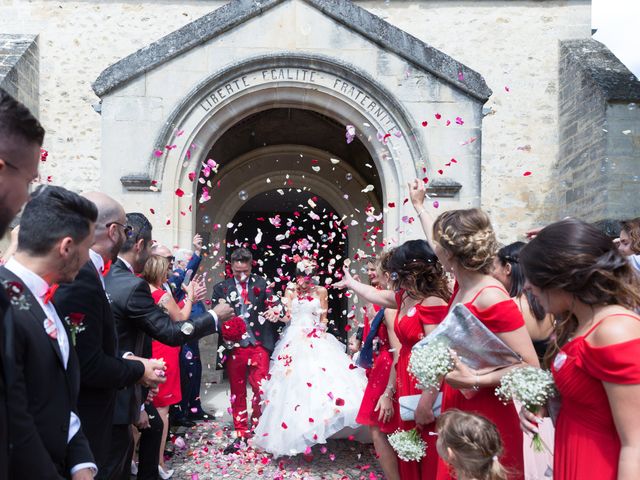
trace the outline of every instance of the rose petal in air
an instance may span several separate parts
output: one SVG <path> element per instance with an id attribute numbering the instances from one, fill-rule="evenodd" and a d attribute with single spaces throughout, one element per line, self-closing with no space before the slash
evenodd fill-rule
<path id="1" fill-rule="evenodd" d="M 181 189 L 179 188 L 175 190 L 175 195 L 179 197 L 183 197 L 184 195 L 184 191 Z"/>

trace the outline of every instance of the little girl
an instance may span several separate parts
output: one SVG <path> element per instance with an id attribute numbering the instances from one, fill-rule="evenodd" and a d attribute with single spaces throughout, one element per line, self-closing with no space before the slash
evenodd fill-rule
<path id="1" fill-rule="evenodd" d="M 437 446 L 438 454 L 455 473 L 458 480 L 507 480 L 508 474 L 498 458 L 503 454 L 503 442 L 495 425 L 483 416 L 452 409 L 443 413 L 437 420 L 437 431 L 438 435 Z"/>

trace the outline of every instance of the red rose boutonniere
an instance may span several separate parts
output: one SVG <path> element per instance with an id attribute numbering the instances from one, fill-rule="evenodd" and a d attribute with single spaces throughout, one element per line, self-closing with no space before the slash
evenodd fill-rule
<path id="1" fill-rule="evenodd" d="M 76 343 L 77 334 L 85 330 L 84 320 L 86 314 L 74 312 L 65 317 L 65 321 L 70 329 L 72 343 L 75 347 Z"/>
<path id="2" fill-rule="evenodd" d="M 30 305 L 26 298 L 24 291 L 25 287 L 19 282 L 3 280 L 2 284 L 10 301 L 11 305 L 21 310 L 29 310 Z"/>

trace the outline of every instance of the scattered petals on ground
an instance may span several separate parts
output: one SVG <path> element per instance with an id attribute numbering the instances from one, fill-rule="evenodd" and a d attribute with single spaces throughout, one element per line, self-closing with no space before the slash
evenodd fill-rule
<path id="1" fill-rule="evenodd" d="M 243 479 L 298 479 L 313 480 L 317 479 L 380 480 L 384 478 L 380 469 L 371 444 L 362 444 L 356 441 L 344 440 L 331 440 L 325 445 L 315 445 L 309 453 L 296 456 L 273 459 L 271 455 L 259 452 L 246 445 L 236 454 L 224 455 L 222 451 L 232 440 L 232 434 L 227 423 L 215 421 L 205 421 L 188 430 L 180 428 L 172 436 L 171 446 L 173 451 L 169 467 L 175 469 L 174 478 L 178 480 L 189 479 L 207 480 L 224 478 Z"/>

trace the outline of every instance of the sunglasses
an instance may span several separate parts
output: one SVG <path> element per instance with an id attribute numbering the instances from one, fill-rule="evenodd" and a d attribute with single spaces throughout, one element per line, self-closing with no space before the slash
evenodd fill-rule
<path id="1" fill-rule="evenodd" d="M 124 225 L 118 222 L 114 221 L 106 224 L 106 228 L 108 228 L 112 225 L 117 225 L 123 227 L 124 232 L 127 237 L 131 237 L 133 232 L 133 227 L 129 225 Z"/>

